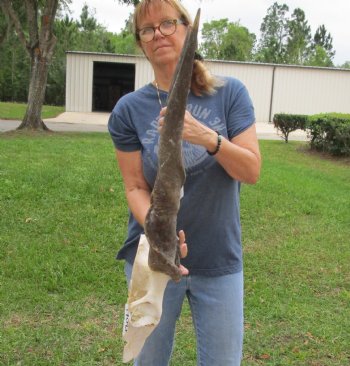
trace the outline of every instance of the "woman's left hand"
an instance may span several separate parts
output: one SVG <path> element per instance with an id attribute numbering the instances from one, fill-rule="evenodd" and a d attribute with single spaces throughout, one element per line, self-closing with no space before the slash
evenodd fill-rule
<path id="1" fill-rule="evenodd" d="M 184 119 L 183 136 L 183 140 L 193 144 L 201 145 L 205 147 L 210 146 L 211 142 L 216 143 L 217 135 L 214 131 L 200 122 L 192 116 L 190 112 L 186 110 L 185 113 Z M 167 107 L 163 107 L 160 112 L 159 125 L 159 129 L 160 131 L 164 124 L 164 118 L 166 111 Z"/>

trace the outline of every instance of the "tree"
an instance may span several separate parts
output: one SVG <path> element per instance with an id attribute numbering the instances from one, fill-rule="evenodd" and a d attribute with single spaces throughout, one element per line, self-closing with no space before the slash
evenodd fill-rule
<path id="1" fill-rule="evenodd" d="M 303 10 L 299 8 L 296 8 L 293 13 L 291 19 L 287 21 L 288 35 L 286 49 L 285 62 L 292 64 L 297 64 L 301 65 L 305 63 L 309 56 L 311 47 L 310 45 L 312 36 L 311 35 L 311 29 L 306 19 L 305 18 L 305 14 Z"/>
<path id="2" fill-rule="evenodd" d="M 316 45 L 312 53 L 309 58 L 305 64 L 311 66 L 328 67 L 332 67 L 333 63 L 324 47 L 320 46 L 321 45 Z"/>
<path id="3" fill-rule="evenodd" d="M 332 60 L 335 54 L 332 43 L 332 37 L 323 24 L 317 28 L 317 29 L 313 38 L 310 49 L 310 54 L 308 59 L 305 64 L 313 66 L 330 67 L 334 66 Z"/>
<path id="4" fill-rule="evenodd" d="M 200 51 L 205 58 L 219 59 L 224 60 L 231 60 L 244 61 L 251 60 L 253 47 L 256 39 L 255 34 L 249 33 L 248 29 L 240 25 L 239 22 L 233 23 L 226 18 L 224 19 L 211 21 L 210 23 L 203 23 L 202 36 L 204 41 L 200 46 Z"/>
<path id="5" fill-rule="evenodd" d="M 0 0 L 1 8 L 6 17 L 15 29 L 20 42 L 27 51 L 30 58 L 30 78 L 27 109 L 21 125 L 17 128 L 21 129 L 48 130 L 41 118 L 41 111 L 44 100 L 49 66 L 51 62 L 56 42 L 56 38 L 53 32 L 53 27 L 59 0 L 47 0 L 40 3 L 36 0 L 25 0 L 19 3 L 11 0 Z M 22 21 L 19 15 L 25 5 L 26 15 L 26 22 Z"/>
<path id="6" fill-rule="evenodd" d="M 92 32 L 96 30 L 97 28 L 97 21 L 94 17 L 94 11 L 91 13 L 87 4 L 85 4 L 82 9 L 81 16 L 80 14 L 80 19 L 79 28 L 84 32 Z"/>
<path id="7" fill-rule="evenodd" d="M 114 48 L 112 38 L 112 33 L 108 32 L 107 31 L 104 26 L 100 25 L 95 17 L 95 9 L 89 9 L 86 3 L 82 9 L 80 17 L 80 22 L 78 22 L 78 30 L 79 28 L 78 37 L 78 49 L 81 51 L 106 52 L 110 53 L 114 52 Z"/>
<path id="8" fill-rule="evenodd" d="M 332 60 L 335 54 L 335 50 L 333 48 L 333 39 L 331 35 L 326 29 L 324 25 L 322 25 L 317 28 L 313 40 L 313 46 L 312 44 L 313 49 L 316 49 L 316 46 L 321 46 L 326 52 L 328 57 Z"/>
<path id="9" fill-rule="evenodd" d="M 114 35 L 113 40 L 114 47 L 117 54 L 141 54 L 142 52 L 136 42 L 135 37 L 133 33 L 132 26 L 133 16 L 131 13 L 125 21 L 125 25 L 119 34 Z"/>
<path id="10" fill-rule="evenodd" d="M 16 35 L 12 28 L 10 28 L 4 40 L 0 45 L 0 100 L 5 101 L 27 101 L 29 80 L 30 75 L 29 58 L 27 52 L 19 43 Z"/>
<path id="11" fill-rule="evenodd" d="M 350 61 L 347 61 L 339 67 L 343 68 L 349 68 L 350 70 Z"/>
<path id="12" fill-rule="evenodd" d="M 232 23 L 229 25 L 227 35 L 226 34 L 223 41 L 224 55 L 224 59 L 230 60 L 243 61 L 249 61 L 252 59 L 252 55 L 254 47 L 256 41 L 256 37 L 254 33 L 250 33 L 246 27 L 242 26 L 238 23 Z"/>
<path id="13" fill-rule="evenodd" d="M 288 15 L 289 7 L 285 4 L 280 5 L 276 2 L 270 7 L 269 7 L 261 25 L 261 35 L 255 56 L 256 61 L 275 63 L 284 63 L 305 65 L 322 66 L 326 67 L 333 66 L 332 59 L 335 53 L 332 44 L 332 37 L 322 24 L 318 29 L 312 39 L 311 30 L 303 10 L 297 7 L 294 11 L 289 19 Z"/>
<path id="14" fill-rule="evenodd" d="M 141 0 L 119 0 L 117 1 L 121 4 L 132 5 L 136 6 L 140 1 Z"/>
<path id="15" fill-rule="evenodd" d="M 209 58 L 216 59 L 220 59 L 220 50 L 221 48 L 223 35 L 227 32 L 228 23 L 228 19 L 214 20 L 209 23 L 203 23 L 202 34 L 203 42 L 200 46 L 200 50 L 205 58 Z"/>
<path id="16" fill-rule="evenodd" d="M 75 50 L 78 46 L 79 33 L 78 22 L 69 17 L 66 13 L 65 15 L 60 15 L 55 19 L 54 26 L 54 34 L 56 35 L 57 41 L 54 55 L 52 59 L 49 71 L 45 99 L 45 104 L 58 105 L 64 105 L 65 101 L 65 87 L 66 65 L 66 50 Z"/>
<path id="17" fill-rule="evenodd" d="M 272 6 L 268 8 L 267 14 L 263 19 L 260 29 L 261 35 L 256 56 L 257 61 L 272 63 L 284 63 L 285 50 L 288 33 L 288 23 L 286 13 L 290 10 L 286 4 L 279 5 L 276 1 Z"/>
<path id="18" fill-rule="evenodd" d="M 0 12 L 0 45 L 3 43 L 6 38 L 10 27 L 9 28 L 9 24 L 6 19 L 3 13 Z"/>

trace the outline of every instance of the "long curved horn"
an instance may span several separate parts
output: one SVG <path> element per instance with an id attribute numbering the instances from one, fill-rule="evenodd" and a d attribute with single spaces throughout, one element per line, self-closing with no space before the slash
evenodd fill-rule
<path id="1" fill-rule="evenodd" d="M 182 134 L 188 93 L 190 88 L 195 51 L 197 47 L 197 41 L 200 13 L 199 9 L 192 27 L 189 27 L 179 62 L 176 69 L 167 103 L 167 108 L 164 125 L 161 130 L 158 156 L 159 162 L 156 180 L 151 196 L 151 206 L 148 212 L 145 223 L 145 233 L 150 245 L 149 260 L 149 265 L 152 270 L 168 274 L 173 280 L 179 280 L 181 276 L 178 266 L 180 261 L 176 228 L 177 215 L 180 205 L 180 193 L 185 180 L 185 174 L 182 155 Z"/>
<path id="2" fill-rule="evenodd" d="M 191 80 L 194 55 L 197 45 L 197 36 L 200 10 L 198 11 L 193 27 L 189 27 L 181 56 L 176 70 L 168 100 L 168 106 L 165 118 L 165 123 L 161 132 L 159 144 L 159 163 L 157 176 L 151 196 L 151 206 L 148 212 L 145 223 L 145 235 L 141 235 L 131 277 L 123 337 L 126 342 L 123 355 L 123 363 L 137 357 L 143 346 L 145 341 L 159 323 L 162 312 L 162 303 L 165 289 L 170 277 L 175 280 L 182 278 L 178 266 L 179 262 L 178 243 L 176 228 L 177 215 L 180 204 L 180 192 L 185 180 L 185 173 L 182 160 L 182 135 L 186 103 Z"/>

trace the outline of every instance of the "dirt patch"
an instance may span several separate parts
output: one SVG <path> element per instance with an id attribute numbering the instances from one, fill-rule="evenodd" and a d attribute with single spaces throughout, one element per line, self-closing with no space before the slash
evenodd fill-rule
<path id="1" fill-rule="evenodd" d="M 330 161 L 340 165 L 350 166 L 350 157 L 334 156 L 328 153 L 319 151 L 312 149 L 311 149 L 309 145 L 302 145 L 298 147 L 297 151 L 298 151 L 307 155 L 324 160 Z"/>

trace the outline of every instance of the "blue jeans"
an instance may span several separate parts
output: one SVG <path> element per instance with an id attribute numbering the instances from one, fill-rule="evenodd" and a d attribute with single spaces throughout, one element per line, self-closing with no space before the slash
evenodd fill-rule
<path id="1" fill-rule="evenodd" d="M 135 361 L 134 366 L 167 366 L 172 354 L 176 321 L 179 317 L 185 296 L 187 296 L 190 306 L 196 334 L 197 346 L 197 366 L 239 366 L 242 358 L 243 330 L 243 272 L 233 274 L 215 277 L 195 276 L 184 276 L 178 284 L 170 280 L 165 291 L 163 302 L 163 313 L 159 324 L 146 341 L 141 353 Z M 125 271 L 129 282 L 131 276 L 132 266 L 126 262 Z"/>

